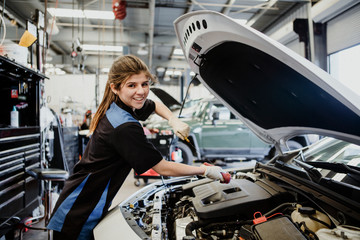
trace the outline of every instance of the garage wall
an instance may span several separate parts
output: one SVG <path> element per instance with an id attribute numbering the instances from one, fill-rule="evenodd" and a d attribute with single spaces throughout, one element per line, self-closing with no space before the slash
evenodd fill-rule
<path id="1" fill-rule="evenodd" d="M 61 116 L 64 117 L 62 113 L 61 109 L 72 109 L 72 119 L 75 126 L 82 122 L 85 113 L 89 108 L 94 112 L 96 111 L 95 102 L 95 83 L 96 75 L 92 74 L 87 74 L 85 75 L 60 75 L 48 76 L 51 78 L 45 80 L 45 95 L 48 100 L 47 106 L 52 109 Z M 193 87 L 189 94 L 191 98 L 197 98 L 209 96 L 209 92 L 203 87 Z M 180 97 L 180 88 L 177 86 L 163 86 L 157 85 L 155 86 L 163 89 L 179 101 Z M 107 79 L 107 75 L 100 75 L 99 88 L 99 95 L 98 102 L 100 103 L 102 99 Z M 150 93 L 148 98 L 155 100 L 159 100 L 156 96 Z M 186 92 L 186 88 L 184 88 L 184 95 Z"/>
<path id="2" fill-rule="evenodd" d="M 327 23 L 327 53 L 330 54 L 358 44 L 360 44 L 360 4 L 359 4 L 335 18 L 331 20 Z"/>
<path id="3" fill-rule="evenodd" d="M 264 33 L 269 36 L 275 40 L 281 43 L 295 52 L 304 57 L 305 57 L 304 43 L 299 41 L 299 37 L 293 30 L 293 21 L 297 18 L 307 18 L 307 7 L 305 4 L 295 11 L 291 12 L 285 16 L 282 20 L 277 23 L 270 29 Z"/>
<path id="4" fill-rule="evenodd" d="M 345 1 L 339 0 L 334 0 L 330 1 L 322 1 L 313 6 L 311 10 L 311 14 L 314 22 L 326 24 L 323 31 L 327 33 L 322 36 L 315 36 L 315 58 L 313 62 L 325 70 L 327 70 L 327 55 L 351 47 L 360 43 L 360 4 L 358 0 L 349 0 Z M 298 35 L 293 30 L 293 20 L 297 18 L 307 18 L 307 6 L 305 5 L 295 11 L 288 14 L 284 18 L 269 29 L 265 33 L 272 38 L 278 41 L 299 54 L 304 57 L 305 56 L 304 43 L 299 42 Z"/>
<path id="5" fill-rule="evenodd" d="M 45 81 L 45 93 L 47 97 L 48 101 L 48 106 L 60 114 L 60 109 L 68 107 L 83 110 L 85 114 L 86 109 L 92 109 L 95 105 L 95 75 L 55 75 L 49 77 L 51 78 Z M 101 75 L 100 91 L 103 93 L 104 86 L 106 81 L 106 75 Z"/>

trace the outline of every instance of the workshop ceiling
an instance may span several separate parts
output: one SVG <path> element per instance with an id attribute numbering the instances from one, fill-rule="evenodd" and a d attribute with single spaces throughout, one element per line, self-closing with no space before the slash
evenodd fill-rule
<path id="1" fill-rule="evenodd" d="M 266 30 L 280 18 L 286 14 L 309 2 L 305 0 L 298 1 L 294 0 L 285 1 L 281 0 L 169 0 L 126 0 L 126 17 L 122 20 L 114 20 L 112 0 L 5 0 L 5 12 L 7 17 L 17 22 L 17 28 L 8 23 L 7 32 L 7 39 L 18 41 L 19 26 L 25 28 L 27 20 L 35 20 L 37 15 L 36 10 L 42 11 L 47 19 L 46 23 L 49 35 L 50 45 L 45 62 L 58 67 L 69 73 L 87 73 L 106 72 L 115 57 L 127 53 L 136 55 L 145 61 L 158 76 L 160 81 L 164 81 L 164 70 L 171 70 L 175 73 L 180 73 L 189 67 L 182 56 L 172 53 L 179 47 L 173 25 L 173 21 L 180 16 L 188 12 L 202 10 L 211 10 L 223 13 L 233 18 L 244 20 L 244 23 L 262 32 Z M 67 9 L 68 13 L 74 10 L 82 12 L 89 10 L 108 11 L 107 16 L 113 17 L 107 20 L 92 18 L 88 16 L 84 18 L 54 16 L 50 13 L 55 9 Z M 96 50 L 94 45 L 122 47 L 122 52 L 116 52 Z M 71 52 L 76 52 L 77 57 L 71 58 Z M 101 13 L 95 13 L 96 17 Z"/>

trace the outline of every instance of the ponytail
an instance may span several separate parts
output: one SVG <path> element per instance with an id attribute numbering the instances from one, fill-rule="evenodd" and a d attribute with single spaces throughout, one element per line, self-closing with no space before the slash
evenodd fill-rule
<path id="1" fill-rule="evenodd" d="M 117 97 L 111 90 L 109 81 L 107 81 L 104 94 L 102 101 L 99 106 L 91 122 L 89 130 L 89 135 L 93 133 L 95 130 L 100 120 L 105 114 L 108 108 L 110 107 L 111 103 L 115 101 Z"/>

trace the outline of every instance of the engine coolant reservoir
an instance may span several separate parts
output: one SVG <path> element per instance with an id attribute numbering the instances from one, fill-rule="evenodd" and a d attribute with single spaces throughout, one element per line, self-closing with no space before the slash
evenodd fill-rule
<path id="1" fill-rule="evenodd" d="M 331 226 L 331 222 L 328 216 L 310 207 L 302 207 L 301 205 L 297 205 L 295 210 L 291 213 L 291 217 L 293 221 L 294 222 L 298 223 L 305 222 L 306 226 L 312 231 L 315 232 L 320 229 L 323 228 L 328 228 L 327 226 L 318 221 L 312 219 L 317 219 Z M 304 230 L 304 226 L 301 226 L 301 229 Z"/>

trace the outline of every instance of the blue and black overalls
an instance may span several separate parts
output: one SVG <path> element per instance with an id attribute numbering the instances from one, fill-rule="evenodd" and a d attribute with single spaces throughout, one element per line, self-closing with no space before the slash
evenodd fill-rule
<path id="1" fill-rule="evenodd" d="M 123 183 L 132 168 L 140 174 L 151 168 L 162 160 L 162 155 L 147 139 L 144 133 L 143 129 L 138 120 L 145 120 L 155 109 L 155 104 L 152 100 L 147 100 L 142 109 L 133 111 L 120 101 L 112 103 L 105 116 L 100 120 L 98 125 L 90 139 L 85 151 L 83 157 L 74 167 L 74 173 L 66 182 L 54 209 L 52 217 L 47 228 L 54 230 L 54 238 L 62 238 L 67 240 L 76 239 L 93 239 L 93 229 L 104 215 L 110 206 L 113 199 Z"/>

